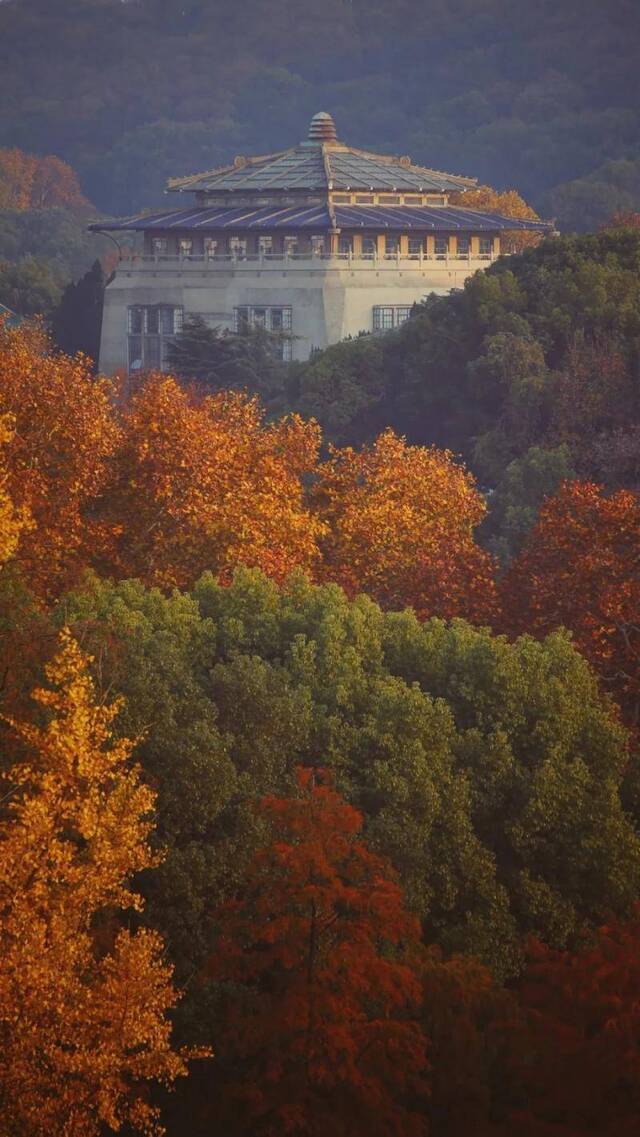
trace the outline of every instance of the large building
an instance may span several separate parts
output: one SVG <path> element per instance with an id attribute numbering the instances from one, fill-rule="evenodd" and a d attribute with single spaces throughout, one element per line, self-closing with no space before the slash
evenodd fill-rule
<path id="1" fill-rule="evenodd" d="M 431 293 L 445 294 L 499 256 L 501 233 L 518 229 L 545 230 L 546 225 L 448 205 L 449 194 L 473 188 L 477 181 L 413 165 L 410 159 L 366 152 L 339 142 L 332 116 L 323 112 L 313 117 L 306 140 L 287 150 L 261 157 L 237 157 L 230 166 L 169 182 L 168 192 L 189 198 L 180 208 L 92 226 L 95 231 L 143 234 L 142 253 L 122 259 L 106 291 L 100 361 L 102 371 L 153 369 L 165 366 L 166 346 L 188 315 L 200 314 L 211 325 L 238 331 L 252 325 L 274 331 L 285 356 L 304 359 L 314 350 L 363 331 L 376 332 L 396 327 L 408 317 L 413 304 Z"/>

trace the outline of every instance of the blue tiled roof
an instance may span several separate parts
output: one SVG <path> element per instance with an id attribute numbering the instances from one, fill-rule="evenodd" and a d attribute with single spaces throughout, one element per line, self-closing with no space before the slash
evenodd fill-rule
<path id="1" fill-rule="evenodd" d="M 309 229 L 324 232 L 334 228 L 326 205 L 279 208 L 271 207 L 224 207 L 196 208 L 139 215 L 128 219 L 93 224 L 89 227 L 94 231 L 209 230 L 286 229 L 290 230 Z M 430 232 L 472 231 L 476 233 L 509 230 L 548 231 L 548 223 L 531 221 L 456 207 L 425 207 L 341 206 L 334 209 L 336 227 L 340 229 L 360 229 Z"/>
<path id="2" fill-rule="evenodd" d="M 181 192 L 205 192 L 293 190 L 326 192 L 330 190 L 445 191 L 461 190 L 476 185 L 477 179 L 454 175 L 411 164 L 409 159 L 379 155 L 332 143 L 304 143 L 299 146 L 267 156 L 246 159 L 238 158 L 233 165 L 184 178 L 169 180 L 168 189 Z"/>

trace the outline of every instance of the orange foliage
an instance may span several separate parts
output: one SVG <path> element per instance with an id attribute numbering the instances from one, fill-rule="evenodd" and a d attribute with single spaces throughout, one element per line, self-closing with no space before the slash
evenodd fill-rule
<path id="1" fill-rule="evenodd" d="M 639 914 L 629 923 L 600 928 L 594 946 L 577 953 L 554 951 L 537 943 L 531 944 L 529 966 L 520 987 L 520 1001 L 530 1015 L 530 1043 L 522 1072 L 528 1087 L 531 1108 L 518 1131 L 531 1137 L 636 1137 L 640 1130 L 640 918 Z"/>
<path id="2" fill-rule="evenodd" d="M 403 910 L 402 895 L 389 864 L 369 851 L 361 838 L 362 817 L 330 788 L 314 785 L 308 771 L 300 775 L 301 799 L 265 798 L 260 813 L 273 831 L 273 842 L 257 853 L 237 896 L 218 913 L 220 942 L 208 970 L 213 978 L 232 981 L 235 992 L 220 1035 L 220 1049 L 235 1062 L 235 1080 L 219 1094 L 224 1133 L 288 1134 L 292 1137 L 318 1137 L 329 1132 L 337 1137 L 421 1137 L 426 1131 L 419 1104 L 424 1095 L 425 1041 L 416 1020 L 420 997 L 420 982 L 405 960 L 406 948 L 419 944 L 420 925 Z"/>
<path id="3" fill-rule="evenodd" d="M 539 216 L 515 190 L 508 190 L 501 193 L 489 186 L 484 185 L 467 191 L 450 194 L 450 203 L 461 207 L 499 214 L 503 216 L 536 221 L 540 220 Z M 514 230 L 502 233 L 502 251 L 507 252 L 519 252 L 526 248 L 537 246 L 543 237 L 540 233 Z"/>
<path id="4" fill-rule="evenodd" d="M 21 532 L 29 526 L 30 522 L 29 515 L 25 510 L 17 511 L 7 491 L 8 474 L 5 457 L 4 448 L 11 440 L 13 436 L 13 421 L 10 415 L 0 416 L 0 484 L 0 567 L 13 557 L 17 549 Z"/>
<path id="5" fill-rule="evenodd" d="M 187 586 L 206 568 L 226 577 L 239 562 L 257 567 L 279 580 L 298 566 L 311 571 L 317 556 L 316 540 L 321 528 L 305 507 L 301 475 L 315 466 L 320 438 L 318 427 L 295 416 L 267 426 L 256 400 L 234 392 L 201 398 L 182 389 L 173 378 L 150 374 L 123 414 L 123 446 L 118 460 L 117 479 L 110 491 L 110 513 L 121 532 L 115 564 L 117 574 L 136 575 L 148 582 L 165 586 Z"/>
<path id="6" fill-rule="evenodd" d="M 76 174 L 68 164 L 53 155 L 40 158 L 25 153 L 17 148 L 0 149 L 0 208 L 20 210 L 54 208 L 59 207 L 82 212 L 90 208 L 90 204 L 82 194 Z"/>
<path id="7" fill-rule="evenodd" d="M 452 454 L 432 448 L 412 447 L 387 429 L 371 447 L 332 449 L 329 460 L 319 467 L 319 480 L 312 496 L 317 514 L 327 525 L 327 535 L 320 541 L 324 557 L 323 576 L 341 584 L 350 596 L 362 590 L 386 607 L 413 606 L 421 617 L 458 615 L 480 620 L 491 618 L 495 608 L 495 588 L 492 558 L 474 543 L 473 530 L 483 518 L 486 507 L 469 474 L 453 461 Z"/>
<path id="8" fill-rule="evenodd" d="M 114 451 L 118 432 L 111 403 L 112 387 L 108 380 L 93 378 L 89 360 L 52 355 L 36 331 L 0 329 L 0 414 L 11 414 L 15 429 L 5 451 L 6 490 L 17 510 L 26 510 L 34 523 L 23 531 L 16 559 L 29 585 L 42 597 L 55 595 L 73 581 L 104 541 L 104 533 L 90 514 L 106 483 L 107 464 Z"/>
<path id="9" fill-rule="evenodd" d="M 538 521 L 525 547 L 505 578 L 503 589 L 504 606 L 514 631 L 529 631 L 542 636 L 562 624 L 573 632 L 576 645 L 592 664 L 605 686 L 620 702 L 629 722 L 638 723 L 640 708 L 640 499 L 629 491 L 618 491 L 607 497 L 598 486 L 580 481 L 564 483 L 557 496 L 543 503 Z"/>
<path id="10" fill-rule="evenodd" d="M 162 959 L 163 942 L 156 933 L 143 930 L 135 934 L 113 928 L 117 909 L 141 909 L 141 899 L 127 886 L 132 875 L 157 863 L 148 845 L 154 796 L 130 761 L 133 743 L 111 739 L 111 725 L 120 705 L 98 706 L 85 659 L 69 632 L 62 632 L 59 653 L 46 670 L 49 687 L 32 694 L 49 719 L 44 729 L 25 723 L 10 723 L 26 749 L 27 762 L 13 767 L 6 776 L 10 786 L 8 814 L 0 824 L 0 1104 L 11 1133 L 40 1137 L 54 1133 L 74 1137 L 97 1137 L 104 1124 L 115 1130 L 127 1122 L 143 1134 L 161 1133 L 156 1111 L 147 1101 L 143 1085 L 151 1079 L 167 1084 L 186 1073 L 185 1056 L 172 1052 L 166 1012 L 176 1003 L 170 968 Z"/>

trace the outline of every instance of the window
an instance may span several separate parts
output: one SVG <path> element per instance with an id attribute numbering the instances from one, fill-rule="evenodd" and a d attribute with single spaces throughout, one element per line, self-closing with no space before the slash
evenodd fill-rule
<path id="1" fill-rule="evenodd" d="M 333 194 L 332 197 L 333 202 L 337 204 L 350 204 L 351 200 L 351 194 Z"/>
<path id="2" fill-rule="evenodd" d="M 353 237 L 350 235 L 341 235 L 339 238 L 339 253 L 343 255 L 350 255 L 353 251 Z"/>
<path id="3" fill-rule="evenodd" d="M 168 239 L 163 237 L 154 237 L 152 240 L 152 247 L 153 255 L 157 257 L 165 257 L 168 253 Z"/>
<path id="4" fill-rule="evenodd" d="M 436 258 L 443 259 L 448 255 L 449 249 L 449 238 L 446 236 L 435 236 L 434 249 Z"/>
<path id="5" fill-rule="evenodd" d="M 283 248 L 285 256 L 295 256 L 298 252 L 298 239 L 297 235 L 285 235 L 283 241 Z"/>
<path id="6" fill-rule="evenodd" d="M 325 239 L 324 235 L 312 235 L 310 239 L 312 256 L 323 256 L 325 252 Z"/>
<path id="7" fill-rule="evenodd" d="M 400 204 L 401 200 L 400 195 L 381 194 L 378 198 L 379 204 L 392 205 L 396 205 Z"/>
<path id="8" fill-rule="evenodd" d="M 385 256 L 390 257 L 395 257 L 399 250 L 399 238 L 395 235 L 387 234 L 385 237 Z"/>
<path id="9" fill-rule="evenodd" d="M 179 253 L 181 257 L 191 257 L 193 249 L 193 240 L 190 238 L 181 238 L 179 242 Z"/>
<path id="10" fill-rule="evenodd" d="M 205 237 L 204 240 L 204 254 L 206 259 L 213 259 L 218 253 L 219 243 L 217 238 Z"/>
<path id="11" fill-rule="evenodd" d="M 419 195 L 404 195 L 403 201 L 405 205 L 422 205 L 422 197 Z"/>
<path id="12" fill-rule="evenodd" d="M 481 236 L 479 239 L 479 252 L 481 256 L 490 256 L 493 251 L 493 241 L 492 237 Z"/>
<path id="13" fill-rule="evenodd" d="M 359 194 L 355 196 L 355 200 L 356 204 L 374 204 L 375 199 L 373 194 Z"/>
<path id="14" fill-rule="evenodd" d="M 251 307 L 243 306 L 234 309 L 235 332 L 239 334 L 245 333 L 251 328 L 262 328 L 274 335 L 273 349 L 275 356 L 287 362 L 291 359 L 292 340 L 290 335 L 292 327 L 292 309 L 288 306 Z"/>
<path id="15" fill-rule="evenodd" d="M 377 252 L 377 241 L 376 237 L 366 236 L 361 237 L 361 252 L 363 257 L 374 258 Z"/>
<path id="16" fill-rule="evenodd" d="M 468 235 L 457 235 L 457 250 L 458 256 L 468 256 L 470 247 L 470 240 Z"/>
<path id="17" fill-rule="evenodd" d="M 258 240 L 258 250 L 260 255 L 271 255 L 273 252 L 273 237 L 270 235 L 259 235 Z"/>
<path id="18" fill-rule="evenodd" d="M 387 306 L 374 306 L 373 311 L 373 331 L 383 331 L 390 330 L 401 325 L 410 317 L 412 308 L 411 306 L 401 305 L 391 305 Z"/>
<path id="19" fill-rule="evenodd" d="M 166 305 L 135 305 L 128 308 L 127 318 L 128 338 L 128 357 L 130 373 L 142 370 L 157 370 L 165 367 L 168 346 L 174 336 L 182 329 L 182 308 Z"/>
<path id="20" fill-rule="evenodd" d="M 231 236 L 229 239 L 229 253 L 236 259 L 241 260 L 246 259 L 247 253 L 247 239 L 239 236 Z"/>
<path id="21" fill-rule="evenodd" d="M 410 236 L 408 239 L 408 254 L 410 258 L 419 258 L 423 251 L 424 247 L 424 242 L 422 237 L 414 237 Z"/>

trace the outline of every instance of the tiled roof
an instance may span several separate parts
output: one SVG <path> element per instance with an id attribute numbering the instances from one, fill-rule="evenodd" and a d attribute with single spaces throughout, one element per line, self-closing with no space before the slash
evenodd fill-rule
<path id="1" fill-rule="evenodd" d="M 279 191 L 298 190 L 306 192 L 355 189 L 366 190 L 452 191 L 473 187 L 478 180 L 455 175 L 412 164 L 410 158 L 381 155 L 346 146 L 338 141 L 334 121 L 328 113 L 320 112 L 311 121 L 307 141 L 286 150 L 259 157 L 237 157 L 233 164 L 184 178 L 171 179 L 167 185 L 170 190 L 180 192 Z"/>
<path id="2" fill-rule="evenodd" d="M 452 191 L 473 187 L 477 180 L 449 174 L 413 165 L 406 159 L 378 155 L 332 143 L 303 143 L 299 147 L 263 157 L 236 160 L 235 164 L 205 173 L 181 179 L 172 179 L 167 185 L 171 191 L 190 192 L 300 190 L 304 192 L 357 189 L 367 190 Z"/>
<path id="3" fill-rule="evenodd" d="M 203 207 L 139 215 L 128 219 L 93 224 L 89 227 L 94 231 L 151 230 L 209 230 L 286 229 L 290 230 L 313 229 L 320 233 L 330 230 L 333 226 L 327 206 L 281 208 L 271 207 Z M 434 232 L 471 231 L 476 233 L 509 230 L 548 231 L 549 224 L 456 207 L 389 207 L 335 206 L 335 226 L 340 229 L 362 229 Z"/>

